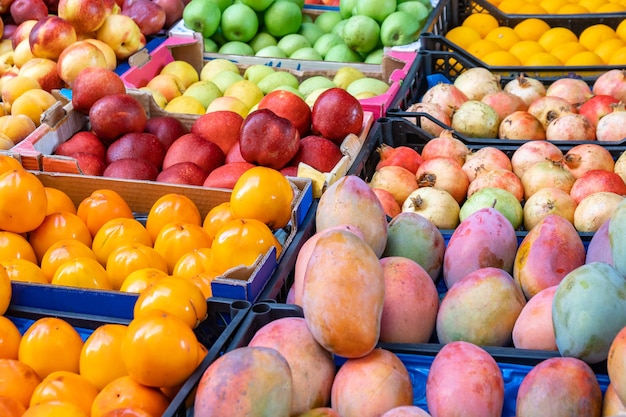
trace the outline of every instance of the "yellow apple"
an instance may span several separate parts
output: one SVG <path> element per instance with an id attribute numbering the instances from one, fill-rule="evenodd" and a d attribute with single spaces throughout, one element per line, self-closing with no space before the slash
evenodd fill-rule
<path id="1" fill-rule="evenodd" d="M 239 70 L 236 64 L 229 60 L 221 58 L 218 58 L 207 61 L 201 70 L 200 75 L 200 80 L 207 80 L 212 81 L 213 77 L 219 73 L 223 71 L 231 71 L 240 74 Z"/>
<path id="2" fill-rule="evenodd" d="M 168 102 L 174 98 L 182 95 L 185 88 L 182 80 L 178 76 L 171 74 L 158 74 L 150 80 L 145 86 L 151 89 L 157 90 L 162 93 L 162 94 Z"/>
<path id="3" fill-rule="evenodd" d="M 121 14 L 110 14 L 105 19 L 103 23 L 96 32 L 96 39 L 104 42 L 110 46 L 114 51 L 118 60 L 124 60 L 145 46 L 146 42 L 145 38 L 141 32 L 139 26 L 128 16 Z"/>
<path id="4" fill-rule="evenodd" d="M 189 63 L 185 61 L 179 60 L 174 60 L 165 65 L 160 72 L 160 74 L 171 74 L 175 75 L 179 77 L 183 83 L 185 89 L 195 82 L 199 81 L 199 75 L 196 69 Z"/>
<path id="5" fill-rule="evenodd" d="M 165 107 L 166 111 L 171 113 L 194 114 L 201 115 L 205 113 L 206 109 L 198 100 L 193 97 L 189 96 L 178 96 L 169 101 Z"/>
<path id="6" fill-rule="evenodd" d="M 58 89 L 62 87 L 62 82 L 57 71 L 57 66 L 56 61 L 45 58 L 37 58 L 35 57 L 24 63 L 19 69 L 18 74 L 30 77 L 37 80 L 43 90 L 50 92 L 54 89 Z"/>
<path id="7" fill-rule="evenodd" d="M 77 33 L 81 34 L 95 31 L 101 26 L 109 12 L 103 0 L 59 0 L 57 11 L 57 15 L 73 25 Z"/>
<path id="8" fill-rule="evenodd" d="M 38 127 L 41 123 L 41 115 L 50 107 L 58 101 L 51 93 L 41 89 L 32 89 L 25 92 L 16 99 L 11 107 L 11 114 L 13 115 L 22 114 L 28 116 L 34 123 Z"/>
<path id="9" fill-rule="evenodd" d="M 223 110 L 233 111 L 239 114 L 244 118 L 247 116 L 250 110 L 241 100 L 235 97 L 229 96 L 222 96 L 214 99 L 208 107 L 206 113 Z"/>
<path id="10" fill-rule="evenodd" d="M 223 96 L 231 96 L 239 99 L 250 109 L 259 103 L 264 96 L 263 91 L 259 88 L 257 84 L 249 80 L 243 79 L 232 84 L 224 90 Z"/>
<path id="11" fill-rule="evenodd" d="M 36 125 L 27 115 L 21 114 L 17 114 L 13 115 L 9 114 L 8 115 L 0 116 L 0 132 L 10 138 L 14 144 L 16 144 L 22 141 L 36 129 Z"/>
<path id="12" fill-rule="evenodd" d="M 64 49 L 71 44 L 77 41 L 76 30 L 72 24 L 59 16 L 50 15 L 45 18 L 38 20 L 29 33 L 29 40 L 31 51 L 35 57 L 56 60 Z"/>
<path id="13" fill-rule="evenodd" d="M 150 92 L 155 102 L 159 107 L 164 109 L 167 104 L 167 100 L 166 99 L 160 91 L 150 88 L 143 86 L 145 87 L 140 87 L 139 90 Z"/>
<path id="14" fill-rule="evenodd" d="M 74 80 L 80 71 L 88 67 L 98 67 L 107 68 L 107 62 L 105 57 L 101 50 L 93 44 L 84 40 L 75 42 L 64 49 L 57 61 L 57 71 L 61 79 L 71 88 Z"/>
<path id="15" fill-rule="evenodd" d="M 206 109 L 214 99 L 222 96 L 222 92 L 215 84 L 210 81 L 206 80 L 200 80 L 190 85 L 183 93 L 184 96 L 191 96 L 196 98 Z"/>

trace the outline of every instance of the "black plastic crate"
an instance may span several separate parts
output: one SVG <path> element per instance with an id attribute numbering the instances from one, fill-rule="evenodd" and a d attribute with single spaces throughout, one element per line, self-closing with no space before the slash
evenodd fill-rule
<path id="1" fill-rule="evenodd" d="M 508 347 L 493 347 L 486 346 L 481 347 L 496 360 L 502 372 L 505 385 L 505 402 L 502 417 L 507 417 L 515 414 L 516 397 L 519 386 L 525 376 L 534 366 L 547 359 L 560 356 L 558 352 L 537 350 L 519 349 Z M 411 375 L 414 391 L 414 405 L 427 409 L 425 394 L 426 381 L 430 367 L 434 358 L 444 345 L 439 343 L 405 344 L 379 343 L 377 347 L 384 348 L 396 354 L 402 361 Z M 258 330 L 270 322 L 287 317 L 305 317 L 302 309 L 299 305 L 261 302 L 253 305 L 229 347 L 229 350 L 239 348 L 247 345 Z M 609 383 L 606 368 L 601 365 L 592 367 L 604 393 Z M 344 362 L 344 358 L 335 357 L 338 368 Z"/>

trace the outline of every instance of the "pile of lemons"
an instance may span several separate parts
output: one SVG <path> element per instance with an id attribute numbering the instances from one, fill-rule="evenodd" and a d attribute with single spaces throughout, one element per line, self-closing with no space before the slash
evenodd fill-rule
<path id="1" fill-rule="evenodd" d="M 585 66 L 622 65 L 626 64 L 626 19 L 615 28 L 601 23 L 589 25 L 578 35 L 568 27 L 552 27 L 544 20 L 537 18 L 527 18 L 512 27 L 502 26 L 493 15 L 485 13 L 474 13 L 465 18 L 461 25 L 453 28 L 444 35 L 447 39 L 490 66 Z"/>

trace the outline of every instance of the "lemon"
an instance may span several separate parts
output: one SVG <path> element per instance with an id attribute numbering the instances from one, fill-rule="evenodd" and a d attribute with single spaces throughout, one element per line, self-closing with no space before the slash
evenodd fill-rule
<path id="1" fill-rule="evenodd" d="M 514 26 L 514 30 L 518 35 L 520 39 L 525 40 L 531 40 L 538 41 L 542 34 L 551 28 L 546 21 L 536 18 L 529 18 L 525 19 Z"/>
<path id="2" fill-rule="evenodd" d="M 356 68 L 349 66 L 345 66 L 338 69 L 334 76 L 332 80 L 336 86 L 345 89 L 355 80 L 365 78 L 365 74 L 360 70 Z"/>
<path id="3" fill-rule="evenodd" d="M 195 98 L 190 96 L 179 96 L 174 98 L 166 104 L 164 109 L 168 112 L 174 113 L 193 114 L 198 114 L 200 115 L 205 113 L 205 109 L 203 105 Z"/>
<path id="4" fill-rule="evenodd" d="M 563 27 L 554 27 L 544 32 L 538 40 L 539 44 L 548 52 L 552 51 L 556 47 L 558 47 L 563 44 L 570 41 L 578 41 L 578 37 L 569 28 Z"/>
<path id="5" fill-rule="evenodd" d="M 472 43 L 481 39 L 480 33 L 475 29 L 471 27 L 467 26 L 457 26 L 448 31 L 445 36 L 448 40 L 465 49 Z"/>
<path id="6" fill-rule="evenodd" d="M 495 17 L 489 14 L 485 13 L 473 13 L 464 19 L 462 26 L 465 26 L 473 28 L 477 30 L 483 39 L 491 30 L 492 30 L 498 27 L 499 23 Z"/>
<path id="7" fill-rule="evenodd" d="M 604 41 L 618 37 L 614 29 L 609 26 L 605 24 L 596 24 L 589 26 L 582 31 L 579 36 L 579 42 L 583 45 L 589 50 L 592 50 L 598 45 Z"/>

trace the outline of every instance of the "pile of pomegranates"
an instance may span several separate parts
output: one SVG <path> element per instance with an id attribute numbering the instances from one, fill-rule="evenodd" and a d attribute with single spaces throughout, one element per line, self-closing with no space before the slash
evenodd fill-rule
<path id="1" fill-rule="evenodd" d="M 558 78 L 549 82 L 521 74 L 515 78 L 505 82 L 500 76 L 483 67 L 465 69 L 451 84 L 439 83 L 429 88 L 418 103 L 414 103 L 404 111 L 408 112 L 425 113 L 431 117 L 407 117 L 419 123 L 422 128 L 433 136 L 438 136 L 446 126 L 467 138 L 494 138 L 518 140 L 546 139 L 552 141 L 580 141 L 595 140 L 605 142 L 621 142 L 626 136 L 626 70 L 612 69 L 601 74 L 591 83 L 575 76 Z"/>

